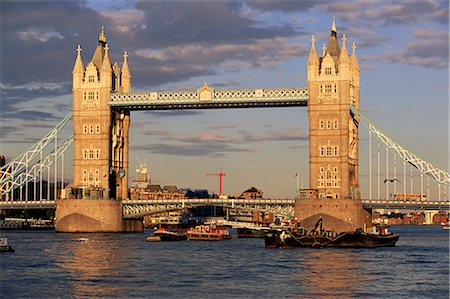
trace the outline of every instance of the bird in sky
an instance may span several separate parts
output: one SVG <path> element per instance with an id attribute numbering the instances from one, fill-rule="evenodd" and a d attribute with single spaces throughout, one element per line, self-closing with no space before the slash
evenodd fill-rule
<path id="1" fill-rule="evenodd" d="M 389 181 L 389 182 L 393 183 L 395 181 L 399 181 L 397 182 L 401 183 L 398 179 L 394 178 L 395 179 L 385 179 L 384 182 L 385 183 Z"/>

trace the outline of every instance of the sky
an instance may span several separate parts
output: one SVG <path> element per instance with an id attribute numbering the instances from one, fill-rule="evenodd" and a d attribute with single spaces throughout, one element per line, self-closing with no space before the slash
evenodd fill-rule
<path id="1" fill-rule="evenodd" d="M 319 54 L 330 33 L 332 16 L 336 17 L 338 36 L 346 33 L 348 46 L 355 41 L 361 76 L 361 109 L 400 143 L 423 158 L 444 169 L 449 170 L 449 1 L 425 0 L 286 1 L 31 1 L 2 1 L 0 5 L 0 152 L 9 161 L 30 147 L 60 121 L 71 109 L 71 73 L 75 59 L 77 45 L 81 44 L 84 66 L 90 60 L 97 44 L 100 27 L 104 25 L 112 61 L 122 62 L 122 53 L 126 49 L 132 78 L 132 91 L 161 91 L 195 89 L 206 83 L 218 89 L 306 87 L 306 62 L 314 33 Z M 152 183 L 204 189 L 218 193 L 218 178 L 204 175 L 218 172 L 220 168 L 227 174 L 223 181 L 226 194 L 238 194 L 252 186 L 261 189 L 266 197 L 286 198 L 294 196 L 296 187 L 295 173 L 299 173 L 304 187 L 308 186 L 309 155 L 308 142 L 308 120 L 306 107 L 289 108 L 213 110 L 189 110 L 154 112 L 132 112 L 130 134 L 130 181 L 134 179 L 134 172 L 139 160 L 148 164 Z M 360 178 L 363 198 L 368 189 L 367 134 L 362 127 L 360 134 Z M 66 161 L 66 181 L 71 179 L 70 152 Z M 70 125 L 65 134 L 71 134 Z"/>

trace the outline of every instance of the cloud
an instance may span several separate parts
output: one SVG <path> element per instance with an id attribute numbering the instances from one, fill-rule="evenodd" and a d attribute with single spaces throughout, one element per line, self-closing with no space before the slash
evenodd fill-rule
<path id="1" fill-rule="evenodd" d="M 146 25 L 142 24 L 145 14 L 145 12 L 140 10 L 129 8 L 125 8 L 123 9 L 115 10 L 111 10 L 101 11 L 100 14 L 110 20 L 117 31 L 124 33 L 129 32 L 138 28 L 145 29 Z"/>
<path id="2" fill-rule="evenodd" d="M 37 120 L 41 121 L 44 120 L 53 120 L 57 118 L 52 114 L 47 112 L 37 111 L 25 110 L 21 110 L 19 111 L 15 111 L 11 112 L 7 111 L 3 111 L 1 115 L 3 119 L 15 119 L 28 120 L 32 121 Z"/>
<path id="3" fill-rule="evenodd" d="M 448 5 L 445 1 L 421 0 L 380 1 L 357 0 L 349 2 L 324 2 L 323 7 L 332 13 L 336 15 L 341 19 L 351 23 L 353 27 L 373 27 L 403 24 L 411 24 L 421 22 L 435 22 L 443 24 L 448 24 Z"/>
<path id="4" fill-rule="evenodd" d="M 17 37 L 22 40 L 26 41 L 35 40 L 42 42 L 46 42 L 50 39 L 53 38 L 60 39 L 64 39 L 60 32 L 56 31 L 54 28 L 50 27 L 37 28 L 35 27 L 31 27 L 24 30 L 26 31 L 21 31 L 17 32 Z"/>
<path id="5" fill-rule="evenodd" d="M 18 135 L 22 135 L 20 131 L 17 127 L 13 126 L 5 125 L 0 125 L 0 136 L 2 139 L 11 137 L 15 137 Z"/>
<path id="6" fill-rule="evenodd" d="M 204 143 L 182 144 L 172 144 L 160 143 L 141 145 L 130 145 L 131 150 L 141 151 L 154 153 L 159 154 L 181 156 L 197 156 L 220 157 L 225 157 L 228 153 L 235 152 L 256 152 L 253 150 L 239 148 L 229 145 L 220 144 L 212 142 L 208 142 Z"/>
<path id="7" fill-rule="evenodd" d="M 251 7 L 265 11 L 281 11 L 287 13 L 293 12 L 294 11 L 298 12 L 299 11 L 307 11 L 316 6 L 320 4 L 320 1 L 310 0 L 295 1 L 289 0 L 280 0 L 276 1 L 260 0 L 250 0 L 246 3 Z"/>
<path id="8" fill-rule="evenodd" d="M 431 68 L 444 69 L 448 68 L 449 62 L 449 58 L 448 54 L 449 48 L 449 35 L 448 31 L 440 31 L 425 29 L 419 29 L 415 31 L 414 36 L 416 40 L 412 42 L 405 43 L 405 48 L 394 52 L 386 53 L 379 55 L 375 55 L 369 59 L 381 60 L 392 63 L 401 63 L 421 66 Z"/>
<path id="9" fill-rule="evenodd" d="M 30 91 L 44 90 L 48 91 L 52 91 L 67 90 L 66 83 L 60 83 L 38 82 L 31 82 L 26 84 L 20 85 L 14 85 L 0 82 L 0 90 L 11 90 L 24 89 Z"/>
<path id="10" fill-rule="evenodd" d="M 184 62 L 201 69 L 210 65 L 224 64 L 224 62 L 245 62 L 245 66 L 262 66 L 279 62 L 287 59 L 306 55 L 309 51 L 306 47 L 288 43 L 285 38 L 278 38 L 259 40 L 250 44 L 221 44 L 209 46 L 198 44 L 191 44 L 183 46 L 179 46 L 169 47 L 161 50 L 141 49 L 136 51 L 136 55 L 151 60 L 157 61 L 164 64 L 164 66 L 176 71 L 176 67 L 170 68 L 170 64 Z"/>
<path id="11" fill-rule="evenodd" d="M 238 131 L 242 136 L 242 139 L 247 142 L 254 142 L 277 141 L 309 141 L 309 137 L 308 133 L 304 133 L 301 129 L 292 129 L 276 130 L 267 132 L 263 134 L 257 134 L 251 133 L 242 129 Z"/>

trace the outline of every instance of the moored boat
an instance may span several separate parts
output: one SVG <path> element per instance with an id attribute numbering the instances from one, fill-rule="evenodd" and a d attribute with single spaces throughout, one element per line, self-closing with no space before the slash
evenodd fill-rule
<path id="1" fill-rule="evenodd" d="M 385 247 L 394 246 L 399 239 L 399 235 L 389 232 L 387 228 L 382 228 L 378 231 L 371 233 L 364 232 L 361 230 L 357 230 L 353 232 L 337 232 L 322 230 L 306 230 L 300 227 L 294 229 L 280 230 L 273 230 L 267 233 L 266 232 L 265 243 L 266 248 L 276 248 L 280 247 L 284 248 L 293 247 L 310 247 L 314 248 L 331 247 L 345 247 L 362 248 Z"/>
<path id="2" fill-rule="evenodd" d="M 185 231 L 174 231 L 163 228 L 159 228 L 154 232 L 153 236 L 158 237 L 159 237 L 161 241 L 176 241 L 187 240 L 187 236 Z"/>
<path id="3" fill-rule="evenodd" d="M 187 232 L 187 236 L 188 240 L 203 241 L 215 241 L 231 239 L 231 235 L 227 229 L 220 227 L 211 226 L 205 225 L 200 225 L 193 228 L 190 228 Z"/>
<path id="4" fill-rule="evenodd" d="M 15 251 L 8 243 L 8 239 L 6 238 L 0 238 L 0 252 L 15 252 Z"/>
<path id="5" fill-rule="evenodd" d="M 268 227 L 239 227 L 237 228 L 236 229 L 238 237 L 239 238 L 264 238 L 266 233 L 266 232 L 270 231 L 270 228 Z"/>
<path id="6" fill-rule="evenodd" d="M 450 230 L 450 222 L 446 222 L 448 223 L 441 223 L 441 225 L 442 229 L 446 230 Z"/>

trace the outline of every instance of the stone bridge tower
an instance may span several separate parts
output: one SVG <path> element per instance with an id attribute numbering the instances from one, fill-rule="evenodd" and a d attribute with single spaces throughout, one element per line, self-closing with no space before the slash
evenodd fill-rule
<path id="1" fill-rule="evenodd" d="M 308 60 L 307 69 L 309 99 L 308 104 L 308 111 L 310 130 L 310 172 L 310 190 L 300 190 L 300 198 L 295 205 L 295 215 L 300 221 L 301 225 L 307 228 L 313 228 L 318 219 L 322 218 L 325 229 L 337 231 L 348 231 L 371 226 L 371 218 L 369 213 L 363 209 L 359 191 L 358 174 L 358 120 L 351 112 L 349 108 L 350 103 L 359 109 L 360 93 L 360 79 L 358 62 L 355 52 L 355 47 L 353 43 L 351 56 L 348 53 L 345 34 L 342 36 L 342 49 L 337 36 L 336 24 L 334 18 L 327 47 L 323 45 L 321 57 L 317 55 L 314 36 L 312 36 L 312 44 Z"/>
<path id="2" fill-rule="evenodd" d="M 359 109 L 360 79 L 358 62 L 355 52 L 355 45 L 353 44 L 351 56 L 347 51 L 345 34 L 342 38 L 342 50 L 338 40 L 335 22 L 334 19 L 327 47 L 323 46 L 322 56 L 317 56 L 314 35 L 308 61 L 308 90 L 309 94 L 308 111 L 310 127 L 310 188 L 317 189 L 319 198 L 327 198 L 340 199 L 351 198 L 355 199 L 359 198 L 358 169 L 358 120 L 350 112 L 349 107 L 350 103 Z"/>
<path id="3" fill-rule="evenodd" d="M 134 230 L 141 231 L 142 225 L 134 227 L 134 223 L 122 219 L 122 206 L 121 199 L 128 198 L 128 134 L 130 122 L 129 111 L 120 111 L 112 110 L 109 105 L 110 96 L 112 92 L 130 92 L 131 84 L 131 77 L 128 65 L 126 52 L 124 53 L 122 68 L 116 63 L 111 63 L 103 25 L 97 46 L 89 63 L 84 67 L 81 55 L 81 49 L 78 45 L 76 61 L 73 70 L 73 107 L 74 147 L 74 179 L 72 191 L 70 198 L 56 201 L 56 219 L 55 230 L 59 232 L 120 232 Z"/>
<path id="4" fill-rule="evenodd" d="M 129 111 L 113 111 L 108 104 L 111 92 L 129 92 L 131 87 L 131 77 L 127 61 L 127 55 L 125 51 L 122 70 L 117 63 L 112 64 L 110 60 L 109 48 L 106 42 L 106 36 L 102 25 L 102 30 L 99 36 L 98 44 L 91 60 L 84 69 L 81 54 L 81 49 L 78 45 L 78 52 L 73 70 L 73 112 L 74 134 L 74 187 L 97 187 L 103 191 L 102 198 L 109 198 L 118 199 L 127 198 L 128 178 L 128 151 Z"/>

